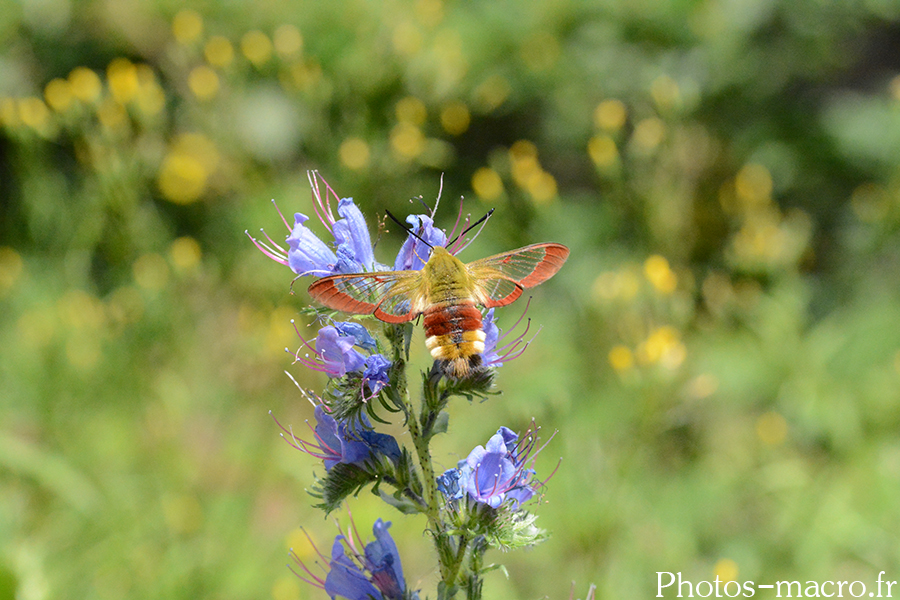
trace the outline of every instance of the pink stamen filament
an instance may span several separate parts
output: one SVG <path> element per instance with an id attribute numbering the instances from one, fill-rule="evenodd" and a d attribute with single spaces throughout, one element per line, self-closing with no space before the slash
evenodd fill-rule
<path id="1" fill-rule="evenodd" d="M 286 253 L 279 248 L 275 248 L 271 247 L 265 243 L 261 242 L 249 234 L 246 230 L 245 233 L 258 249 L 271 259 L 288 266 L 288 259 Z"/>
<path id="2" fill-rule="evenodd" d="M 272 202 L 276 209 L 276 210 L 287 228 L 289 231 L 293 230 L 291 226 L 284 216 L 280 210 L 280 209 L 274 199 L 272 199 Z"/>
<path id="3" fill-rule="evenodd" d="M 302 576 L 289 565 L 288 567 L 298 578 L 307 583 L 321 589 L 324 589 L 325 580 L 314 574 L 310 570 L 299 557 L 293 549 L 292 547 L 289 551 L 289 555 L 298 566 L 310 577 L 315 581 L 311 581 Z M 321 557 L 322 555 L 318 550 L 316 547 L 316 551 Z"/>
<path id="4" fill-rule="evenodd" d="M 462 217 L 463 211 L 464 199 L 461 195 L 459 209 L 456 220 L 452 229 L 447 238 L 451 240 L 454 239 L 458 226 Z"/>
<path id="5" fill-rule="evenodd" d="M 326 187 L 326 193 L 324 202 L 323 203 L 318 181 L 321 177 L 317 171 L 307 171 L 308 177 L 310 182 L 314 201 L 313 206 L 315 212 L 317 216 L 329 232 L 332 232 L 332 226 L 335 221 L 330 205 L 328 194 L 329 191 L 333 192 L 326 182 L 322 179 Z"/>
<path id="6" fill-rule="evenodd" d="M 486 218 L 481 224 L 478 228 L 476 232 L 470 237 L 464 238 L 456 243 L 466 242 L 462 246 L 454 250 L 452 254 L 457 254 L 465 250 L 480 234 L 483 230 L 490 218 Z M 467 217 L 466 221 L 466 225 L 468 225 L 469 220 Z"/>

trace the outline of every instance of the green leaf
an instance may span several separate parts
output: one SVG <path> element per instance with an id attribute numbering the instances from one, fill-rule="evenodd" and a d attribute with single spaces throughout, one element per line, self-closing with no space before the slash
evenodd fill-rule
<path id="1" fill-rule="evenodd" d="M 312 491 L 313 496 L 321 498 L 322 502 L 315 506 L 325 510 L 326 515 L 336 509 L 347 496 L 358 493 L 361 488 L 368 483 L 377 481 L 379 476 L 353 464 L 338 463 L 331 468 L 323 479 L 318 480 Z"/>

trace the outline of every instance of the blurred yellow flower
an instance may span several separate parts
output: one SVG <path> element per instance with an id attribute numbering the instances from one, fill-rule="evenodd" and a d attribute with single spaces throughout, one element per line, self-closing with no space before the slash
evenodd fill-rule
<path id="1" fill-rule="evenodd" d="M 608 352 L 608 360 L 613 369 L 619 372 L 623 372 L 631 369 L 634 365 L 634 355 L 630 349 L 623 345 L 616 345 Z"/>
<path id="2" fill-rule="evenodd" d="M 16 285 L 24 270 L 24 265 L 21 257 L 19 253 L 11 247 L 4 246 L 0 248 L 0 298 Z"/>
<path id="3" fill-rule="evenodd" d="M 657 148 L 664 139 L 666 132 L 665 125 L 661 119 L 654 117 L 650 117 L 639 121 L 635 126 L 632 139 L 634 143 L 640 150 L 649 152 Z"/>
<path id="4" fill-rule="evenodd" d="M 208 63 L 215 67 L 226 67 L 233 61 L 234 51 L 232 44 L 227 38 L 220 36 L 211 36 L 204 47 L 204 55 Z"/>
<path id="5" fill-rule="evenodd" d="M 767 168 L 758 164 L 750 163 L 743 166 L 735 178 L 735 191 L 738 199 L 743 201 L 744 205 L 750 207 L 768 203 L 771 199 L 771 195 L 773 188 L 773 181 Z"/>
<path id="6" fill-rule="evenodd" d="M 407 122 L 401 122 L 394 126 L 390 135 L 390 141 L 392 149 L 403 159 L 412 159 L 418 157 L 424 149 L 425 145 L 425 139 L 420 128 Z"/>
<path id="7" fill-rule="evenodd" d="M 473 174 L 471 183 L 473 191 L 483 200 L 490 201 L 494 200 L 500 197 L 504 190 L 502 179 L 496 171 L 488 167 L 481 167 Z"/>
<path id="8" fill-rule="evenodd" d="M 71 90 L 73 95 L 80 100 L 87 103 L 92 103 L 98 99 L 102 90 L 102 84 L 98 75 L 91 69 L 84 67 L 77 67 L 69 73 L 68 80 L 71 86 Z"/>
<path id="9" fill-rule="evenodd" d="M 713 571 L 714 573 L 722 582 L 737 581 L 739 570 L 737 563 L 733 560 L 725 558 L 727 559 L 720 559 L 715 565 Z"/>
<path id="10" fill-rule="evenodd" d="M 55 78 L 46 85 L 44 91 L 44 97 L 48 105 L 55 110 L 59 112 L 65 111 L 72 104 L 74 97 L 71 84 L 67 79 Z"/>
<path id="11" fill-rule="evenodd" d="M 113 98 L 121 104 L 125 104 L 131 101 L 137 95 L 139 84 L 137 70 L 134 64 L 126 58 L 117 58 L 110 62 L 107 68 L 107 80 L 109 88 Z"/>
<path id="12" fill-rule="evenodd" d="M 451 135 L 459 135 L 468 130 L 471 117 L 468 109 L 464 103 L 457 101 L 453 101 L 444 106 L 441 111 L 440 118 L 441 123 L 444 130 Z"/>
<path id="13" fill-rule="evenodd" d="M 398 101 L 395 107 L 395 113 L 398 120 L 402 123 L 408 123 L 413 125 L 420 126 L 424 123 L 427 117 L 427 109 L 423 102 L 416 97 L 408 96 Z"/>
<path id="14" fill-rule="evenodd" d="M 646 277 L 656 290 L 662 294 L 668 295 L 675 291 L 677 284 L 677 277 L 670 267 L 667 259 L 659 255 L 652 255 L 644 262 L 644 273 Z"/>
<path id="15" fill-rule="evenodd" d="M 624 126 L 627 115 L 627 110 L 625 105 L 622 101 L 615 99 L 611 99 L 600 102 L 594 110 L 594 122 L 597 127 L 611 132 L 615 132 L 619 130 Z"/>
<path id="16" fill-rule="evenodd" d="M 208 178 L 217 167 L 219 158 L 215 145 L 201 134 L 182 134 L 175 141 L 164 158 L 158 176 L 158 185 L 164 197 L 178 204 L 187 204 L 200 198 L 206 190 Z"/>
<path id="17" fill-rule="evenodd" d="M 241 43 L 242 54 L 251 62 L 258 67 L 264 64 L 271 58 L 272 52 L 272 43 L 266 34 L 257 30 L 247 32 L 242 38 Z"/>
<path id="18" fill-rule="evenodd" d="M 186 236 L 182 236 L 173 241 L 169 249 L 169 253 L 173 264 L 178 271 L 188 271 L 196 267 L 200 262 L 202 252 L 199 243 L 192 237 Z"/>
<path id="19" fill-rule="evenodd" d="M 341 144 L 339 150 L 339 157 L 342 164 L 351 169 L 356 170 L 362 169 L 368 166 L 370 158 L 370 150 L 368 145 L 363 139 L 352 137 L 344 140 Z"/>
<path id="20" fill-rule="evenodd" d="M 200 65 L 191 70 L 188 77 L 188 85 L 194 95 L 201 100 L 206 100 L 210 99 L 216 95 L 219 89 L 220 84 L 218 74 L 211 68 L 204 65 Z"/>
<path id="21" fill-rule="evenodd" d="M 292 24 L 283 24 L 276 29 L 273 36 L 273 44 L 276 52 L 283 57 L 288 58 L 300 53 L 303 47 L 303 37 L 299 30 Z"/>
<path id="22" fill-rule="evenodd" d="M 184 44 L 188 44 L 200 38 L 203 31 L 203 20 L 200 14 L 194 10 L 184 9 L 177 13 L 173 19 L 172 28 L 173 35 L 178 42 Z"/>
<path id="23" fill-rule="evenodd" d="M 619 153 L 615 141 L 608 135 L 596 135 L 589 140 L 588 147 L 588 152 L 591 159 L 598 167 L 607 168 L 615 165 L 618 161 Z"/>

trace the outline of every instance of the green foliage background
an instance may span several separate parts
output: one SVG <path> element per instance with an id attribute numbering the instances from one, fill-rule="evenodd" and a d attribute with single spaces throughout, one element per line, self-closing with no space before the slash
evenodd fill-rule
<path id="1" fill-rule="evenodd" d="M 437 458 L 449 467 L 503 424 L 522 430 L 532 417 L 556 438 L 540 457 L 539 475 L 563 461 L 537 511 L 552 540 L 527 552 L 487 556 L 510 570 L 487 577 L 486 597 L 563 598 L 596 582 L 600 599 L 652 597 L 658 571 L 682 572 L 687 580 L 874 580 L 880 570 L 900 580 L 900 26 L 900 5 L 890 0 L 822 3 L 810 0 L 580 1 L 197 2 L 116 0 L 0 0 L 0 598 L 322 598 L 285 569 L 287 547 L 314 561 L 301 524 L 326 552 L 336 529 L 309 506 L 314 461 L 285 445 L 267 411 L 301 432 L 312 411 L 283 372 L 316 389 L 324 382 L 283 353 L 300 345 L 288 321 L 308 302 L 300 282 L 289 295 L 290 272 L 262 256 L 243 234 L 264 227 L 277 240 L 284 230 L 270 198 L 287 214 L 310 211 L 306 169 L 315 169 L 368 214 L 420 212 L 416 195 L 431 203 L 444 183 L 438 223 L 451 228 L 460 194 L 473 216 L 497 208 L 483 235 L 461 257 L 466 260 L 542 240 L 566 243 L 573 252 L 561 274 L 535 291 L 529 316 L 544 328 L 523 357 L 501 368 L 497 381 L 504 394 L 481 405 L 452 405 L 450 433 L 439 440 Z M 361 532 L 380 516 L 393 521 L 408 582 L 433 594 L 434 560 L 420 520 L 402 516 L 366 493 L 350 504 Z M 379 260 L 390 263 L 402 240 L 394 228 L 379 239 Z M 499 324 L 509 327 L 522 311 L 518 304 L 504 310 Z M 420 336 L 418 363 L 428 365 Z"/>

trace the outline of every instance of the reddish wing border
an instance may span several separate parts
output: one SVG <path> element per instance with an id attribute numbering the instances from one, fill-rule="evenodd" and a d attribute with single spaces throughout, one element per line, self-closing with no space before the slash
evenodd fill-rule
<path id="1" fill-rule="evenodd" d="M 475 261 L 466 265 L 469 272 L 481 288 L 479 301 L 488 308 L 508 305 L 522 295 L 523 289 L 533 287 L 547 280 L 559 271 L 569 255 L 568 247 L 553 242 L 535 244 Z"/>
<path id="2" fill-rule="evenodd" d="M 382 321 L 390 323 L 400 323 L 413 320 L 421 311 L 410 294 L 420 287 L 421 273 L 417 271 L 399 271 L 356 274 L 343 274 L 326 277 L 315 282 L 307 289 L 312 298 L 329 308 L 352 314 L 372 314 Z"/>

